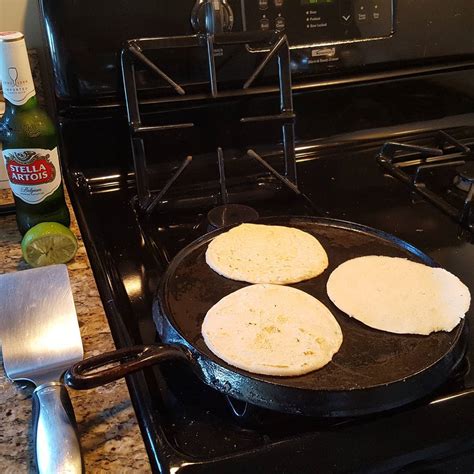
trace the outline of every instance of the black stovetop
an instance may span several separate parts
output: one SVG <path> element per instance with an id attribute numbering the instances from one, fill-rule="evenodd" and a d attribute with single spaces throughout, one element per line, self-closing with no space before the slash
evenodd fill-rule
<path id="1" fill-rule="evenodd" d="M 325 420 L 286 415 L 248 407 L 248 416 L 234 417 L 224 396 L 201 383 L 186 367 L 169 363 L 128 378 L 129 387 L 153 467 L 157 470 L 180 472 L 302 472 L 345 472 L 414 471 L 432 466 L 448 470 L 454 466 L 460 472 L 474 463 L 472 427 L 474 420 L 474 376 L 469 369 L 474 357 L 471 349 L 452 378 L 434 394 L 412 405 L 390 412 L 361 418 Z M 275 193 L 268 198 L 244 202 L 253 206 L 263 215 L 317 215 L 358 222 L 393 234 L 411 243 L 458 276 L 473 290 L 474 284 L 472 236 L 434 206 L 408 190 L 404 184 L 384 173 L 375 159 L 384 141 L 395 139 L 425 146 L 432 141 L 435 131 L 414 128 L 389 129 L 374 136 L 358 135 L 299 142 L 297 164 L 300 188 L 308 199 L 299 198 L 262 174 L 256 178 Z M 185 245 L 206 232 L 207 207 L 179 210 L 157 211 L 146 219 L 135 211 L 133 178 L 127 169 L 67 169 L 66 174 L 79 222 L 117 346 L 154 343 L 157 339 L 151 312 L 152 298 L 169 261 Z M 116 123 L 109 117 L 63 124 L 62 133 L 67 162 L 77 162 L 77 156 L 86 151 L 82 136 L 105 136 L 116 133 Z M 451 132 L 465 144 L 474 144 L 474 128 L 460 128 Z M 126 143 L 119 136 L 106 152 L 119 155 L 128 153 Z M 89 162 L 105 150 L 98 143 L 98 148 L 87 147 Z M 196 157 L 205 168 L 216 159 L 210 154 Z M 270 151 L 262 149 L 264 157 Z"/>

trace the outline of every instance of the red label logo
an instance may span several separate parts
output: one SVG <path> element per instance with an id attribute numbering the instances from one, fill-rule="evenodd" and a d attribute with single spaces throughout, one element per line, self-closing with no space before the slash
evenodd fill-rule
<path id="1" fill-rule="evenodd" d="M 10 182 L 14 184 L 31 186 L 48 183 L 53 181 L 56 175 L 56 170 L 53 164 L 51 163 L 49 154 L 41 155 L 33 151 L 24 151 L 22 152 L 10 152 L 8 157 L 6 157 L 6 169 Z"/>

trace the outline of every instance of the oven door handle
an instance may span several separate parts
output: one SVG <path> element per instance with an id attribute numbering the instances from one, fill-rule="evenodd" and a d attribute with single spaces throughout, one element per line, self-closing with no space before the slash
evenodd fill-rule
<path id="1" fill-rule="evenodd" d="M 86 390 L 101 386 L 117 380 L 138 371 L 163 361 L 172 360 L 182 360 L 188 362 L 194 362 L 194 359 L 189 350 L 182 345 L 158 344 L 157 345 L 137 346 L 117 350 L 105 353 L 85 359 L 75 364 L 66 371 L 64 378 L 65 383 L 70 387 L 79 390 Z M 112 364 L 116 364 L 111 367 L 106 367 Z"/>

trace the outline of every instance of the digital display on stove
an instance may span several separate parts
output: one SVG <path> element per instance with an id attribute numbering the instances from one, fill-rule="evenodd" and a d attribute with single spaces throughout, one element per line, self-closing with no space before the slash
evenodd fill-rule
<path id="1" fill-rule="evenodd" d="M 285 32 L 291 48 L 304 48 L 313 47 L 334 42 L 341 42 L 384 37 L 390 36 L 393 30 L 393 0 L 257 0 L 242 0 L 244 29 L 248 31 L 269 31 L 273 30 Z M 335 67 L 340 59 L 333 57 L 309 56 L 304 64 L 323 64 L 327 66 L 330 62 Z"/>

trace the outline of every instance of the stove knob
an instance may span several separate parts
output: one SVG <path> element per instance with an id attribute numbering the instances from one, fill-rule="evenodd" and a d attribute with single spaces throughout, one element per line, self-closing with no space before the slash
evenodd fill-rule
<path id="1" fill-rule="evenodd" d="M 196 0 L 196 1 L 191 14 L 191 23 L 195 32 L 200 33 L 208 33 L 212 34 L 217 33 L 228 32 L 232 30 L 234 21 L 234 17 L 232 9 L 226 0 Z"/>

